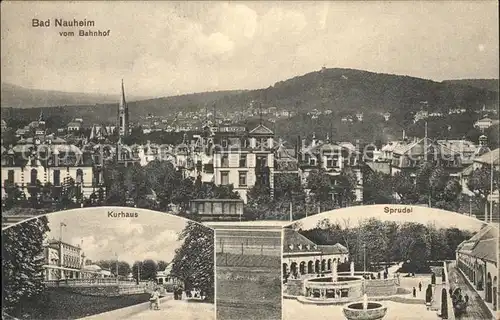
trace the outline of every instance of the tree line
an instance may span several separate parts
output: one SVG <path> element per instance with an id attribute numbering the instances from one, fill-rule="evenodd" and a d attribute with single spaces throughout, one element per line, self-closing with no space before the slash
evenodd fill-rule
<path id="1" fill-rule="evenodd" d="M 466 183 L 467 189 L 474 194 L 469 196 L 463 194 L 463 188 L 459 179 L 448 174 L 444 167 L 426 161 L 417 170 L 413 176 L 408 172 L 398 172 L 393 176 L 380 172 L 374 172 L 366 168 L 364 172 L 363 204 L 388 204 L 392 203 L 411 204 L 426 204 L 432 207 L 452 211 L 468 212 L 474 201 L 474 212 L 479 217 L 484 215 L 484 208 L 488 205 L 487 198 L 491 190 L 491 170 L 486 167 L 476 168 L 470 175 Z M 498 171 L 494 171 L 493 184 L 493 193 L 498 189 Z"/>
<path id="2" fill-rule="evenodd" d="M 406 262 L 410 267 L 408 272 L 425 272 L 431 261 L 455 260 L 455 251 L 459 244 L 473 236 L 471 232 L 454 228 L 438 228 L 432 224 L 425 225 L 412 222 L 401 223 L 370 218 L 353 227 L 348 219 L 342 223 L 333 223 L 328 219 L 324 219 L 318 222 L 315 228 L 308 230 L 300 230 L 300 222 L 295 227 L 299 232 L 312 241 L 320 245 L 331 245 L 339 243 L 348 249 L 351 258 L 355 263 L 357 270 L 362 270 L 365 260 L 367 265 L 379 266 L 383 263 L 400 262 Z"/>

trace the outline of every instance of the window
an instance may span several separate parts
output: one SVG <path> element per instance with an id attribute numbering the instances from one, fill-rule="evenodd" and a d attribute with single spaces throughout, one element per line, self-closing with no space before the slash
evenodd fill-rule
<path id="1" fill-rule="evenodd" d="M 228 154 L 225 154 L 221 155 L 221 167 L 227 167 L 225 168 L 229 167 L 229 158 Z"/>
<path id="2" fill-rule="evenodd" d="M 228 140 L 226 139 L 224 139 L 220 142 L 222 142 L 222 146 L 223 148 L 227 148 L 228 146 Z"/>
<path id="3" fill-rule="evenodd" d="M 83 173 L 82 169 L 77 169 L 76 174 L 76 183 L 79 184 L 83 184 Z"/>
<path id="4" fill-rule="evenodd" d="M 8 177 L 7 179 L 8 183 L 13 184 L 14 182 L 14 170 L 8 170 Z"/>
<path id="5" fill-rule="evenodd" d="M 314 158 L 310 158 L 309 163 L 311 166 L 315 166 L 316 164 L 316 159 Z"/>
<path id="6" fill-rule="evenodd" d="M 247 172 L 239 172 L 239 186 L 246 186 L 247 184 Z"/>
<path id="7" fill-rule="evenodd" d="M 53 175 L 53 182 L 54 186 L 59 186 L 60 184 L 60 170 L 54 170 Z"/>
<path id="8" fill-rule="evenodd" d="M 248 148 L 250 147 L 250 143 L 249 139 L 245 138 L 243 138 L 241 144 L 243 148 Z"/>
<path id="9" fill-rule="evenodd" d="M 239 167 L 244 168 L 248 167 L 247 166 L 247 154 L 240 154 Z"/>
<path id="10" fill-rule="evenodd" d="M 200 214 L 204 214 L 204 210 L 205 212 L 204 207 L 205 207 L 204 203 L 198 203 L 197 206 L 197 213 Z"/>
<path id="11" fill-rule="evenodd" d="M 204 172 L 207 173 L 213 173 L 213 164 L 209 163 L 210 164 L 205 164 L 204 167 Z"/>
<path id="12" fill-rule="evenodd" d="M 334 166 L 334 164 L 333 159 L 327 159 L 327 167 L 330 168 Z"/>
<path id="13" fill-rule="evenodd" d="M 267 155 L 258 155 L 256 159 L 256 167 L 261 169 L 267 167 Z"/>
<path id="14" fill-rule="evenodd" d="M 228 185 L 229 183 L 229 172 L 227 171 L 224 171 L 220 172 L 221 181 L 221 185 Z"/>
<path id="15" fill-rule="evenodd" d="M 37 171 L 36 169 L 32 169 L 31 172 L 31 179 L 30 183 L 33 185 L 35 185 L 37 180 Z"/>

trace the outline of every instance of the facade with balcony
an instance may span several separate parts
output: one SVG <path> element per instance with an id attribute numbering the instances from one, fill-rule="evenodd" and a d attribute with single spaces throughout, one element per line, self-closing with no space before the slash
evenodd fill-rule
<path id="1" fill-rule="evenodd" d="M 220 127 L 214 132 L 212 141 L 214 182 L 217 185 L 227 185 L 232 184 L 246 204 L 247 200 L 247 193 L 258 181 L 268 186 L 273 190 L 274 184 L 274 133 L 268 128 L 261 124 L 252 130 L 248 130 L 243 127 Z"/>
<path id="2" fill-rule="evenodd" d="M 423 138 L 421 139 L 416 139 L 411 142 L 407 142 L 396 145 L 394 149 L 392 150 L 390 158 L 391 175 L 395 175 L 399 172 L 405 172 L 411 174 L 415 174 L 422 164 L 429 162 L 443 167 L 446 172 L 452 176 L 458 176 L 463 168 L 461 154 L 436 141 L 429 138 Z"/>
<path id="3" fill-rule="evenodd" d="M 302 183 L 305 185 L 309 176 L 312 171 L 321 169 L 331 176 L 335 177 L 341 175 L 342 172 L 351 172 L 356 176 L 357 182 L 355 189 L 356 201 L 363 201 L 363 178 L 360 159 L 360 154 L 352 144 L 331 142 L 327 136 L 326 141 L 317 140 L 314 135 L 311 143 L 307 146 L 305 138 L 302 142 L 302 146 L 298 159 L 299 173 Z M 333 199 L 336 194 L 332 194 Z"/>
<path id="4" fill-rule="evenodd" d="M 30 192 L 30 188 L 44 186 L 48 184 L 61 189 L 69 184 L 74 184 L 77 188 L 77 192 L 85 197 L 89 196 L 99 188 L 103 182 L 102 174 L 95 165 L 92 153 L 83 151 L 74 145 L 59 142 L 48 140 L 43 142 L 39 140 L 34 143 L 25 143 L 25 141 L 8 149 L 3 150 L 1 162 L 2 178 L 2 196 L 5 196 L 5 187 L 17 185 L 27 198 Z"/>

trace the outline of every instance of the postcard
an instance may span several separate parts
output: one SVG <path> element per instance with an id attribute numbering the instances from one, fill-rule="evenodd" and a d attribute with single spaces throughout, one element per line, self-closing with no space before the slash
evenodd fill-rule
<path id="1" fill-rule="evenodd" d="M 1 5 L 1 175 L 3 259 L 3 319 L 128 319 L 173 317 L 191 319 L 244 320 L 345 319 L 351 320 L 500 319 L 498 286 L 500 153 L 499 124 L 499 7 L 497 1 L 4 1 Z"/>

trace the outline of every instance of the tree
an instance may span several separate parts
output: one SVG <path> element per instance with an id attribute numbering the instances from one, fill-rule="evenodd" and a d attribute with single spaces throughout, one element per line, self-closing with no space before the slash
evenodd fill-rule
<path id="1" fill-rule="evenodd" d="M 10 227 L 2 232 L 2 238 L 3 242 L 2 251 L 2 287 L 3 307 L 8 313 L 16 314 L 22 305 L 26 305 L 27 301 L 36 298 L 43 292 L 45 288 L 43 284 L 43 266 L 44 262 L 43 247 L 44 234 L 50 231 L 47 218 L 43 216 L 38 218 Z"/>
<path id="2" fill-rule="evenodd" d="M 143 275 L 143 262 L 141 261 L 135 261 L 132 266 L 132 271 L 133 277 L 136 281 L 137 285 L 141 280 L 145 279 Z"/>
<path id="3" fill-rule="evenodd" d="M 132 266 L 132 272 L 134 279 L 138 280 L 155 280 L 157 275 L 158 267 L 157 263 L 153 260 L 149 259 L 147 259 L 143 261 L 136 261 Z"/>
<path id="4" fill-rule="evenodd" d="M 179 240 L 183 242 L 180 248 L 177 249 L 173 261 L 172 274 L 183 280 L 185 289 L 197 288 L 205 293 L 208 300 L 213 302 L 214 296 L 214 231 L 202 225 L 192 221 L 188 221 L 185 228 L 179 235 Z"/>
<path id="5" fill-rule="evenodd" d="M 106 186 L 106 204 L 109 205 L 120 206 L 124 206 L 126 202 L 127 198 L 125 190 L 125 175 L 124 168 L 120 167 L 112 166 L 114 167 L 106 167 L 106 170 L 104 171 Z"/>
<path id="6" fill-rule="evenodd" d="M 157 262 L 158 266 L 158 270 L 160 271 L 164 271 L 168 265 L 169 264 L 165 261 L 161 260 Z"/>
<path id="7" fill-rule="evenodd" d="M 404 172 L 397 172 L 392 179 L 393 190 L 398 196 L 401 202 L 405 204 L 412 204 L 416 202 L 418 196 L 415 190 L 415 186 L 412 177 L 408 173 Z"/>
<path id="8" fill-rule="evenodd" d="M 21 190 L 17 184 L 15 184 L 11 183 L 7 181 L 6 180 L 4 189 L 6 194 L 6 195 L 4 199 L 2 199 L 2 206 L 7 210 L 15 206 L 20 204 L 24 199 L 24 194 Z"/>
<path id="9" fill-rule="evenodd" d="M 493 186 L 493 190 L 491 190 L 491 169 L 485 166 L 475 169 L 472 173 L 467 183 L 468 189 L 474 193 L 481 201 L 486 208 L 487 204 L 487 198 L 490 192 L 495 192 L 498 188 L 498 179 L 499 175 L 497 170 L 493 172 L 493 179 L 494 183 Z"/>
<path id="10" fill-rule="evenodd" d="M 260 220 L 267 219 L 271 218 L 275 216 L 273 200 L 271 196 L 271 189 L 266 185 L 262 183 L 258 180 L 254 186 L 248 191 L 247 196 L 247 204 L 244 209 L 244 214 L 247 219 L 254 220 Z"/>
<path id="11" fill-rule="evenodd" d="M 126 198 L 125 200 L 132 199 L 136 205 L 141 201 L 145 201 L 146 197 L 149 192 L 149 188 L 147 184 L 146 175 L 143 169 L 140 165 L 132 165 L 134 166 L 127 167 L 124 173 L 123 182 L 124 188 L 122 192 L 124 191 Z"/>
<path id="12" fill-rule="evenodd" d="M 371 170 L 365 170 L 363 175 L 364 179 L 363 184 L 363 198 L 364 204 L 385 204 L 392 203 L 394 199 L 392 193 L 392 180 L 390 174 L 385 174 L 381 172 L 374 172 Z"/>
<path id="13" fill-rule="evenodd" d="M 379 264 L 380 262 L 384 261 L 387 255 L 386 254 L 389 248 L 389 240 L 387 236 L 386 231 L 385 223 L 380 220 L 374 219 L 370 219 L 361 224 L 359 230 L 361 237 L 361 241 L 366 247 L 366 257 L 368 262 L 373 263 Z"/>
<path id="14" fill-rule="evenodd" d="M 116 276 L 116 271 L 117 261 L 115 260 L 101 260 L 94 263 L 104 269 L 110 270 L 112 274 Z M 132 271 L 131 267 L 129 263 L 125 261 L 118 261 L 118 276 L 128 276 L 131 271 Z"/>
<path id="15" fill-rule="evenodd" d="M 333 188 L 334 192 L 338 195 L 338 203 L 337 203 L 339 207 L 348 207 L 354 201 L 356 197 L 354 192 L 358 182 L 355 174 L 349 169 L 344 168 L 338 176 L 333 176 Z M 333 209 L 332 207 L 328 209 Z"/>
<path id="16" fill-rule="evenodd" d="M 446 288 L 444 288 L 442 289 L 441 308 L 441 319 L 448 319 L 448 305 L 447 296 L 447 292 Z"/>
<path id="17" fill-rule="evenodd" d="M 401 259 L 406 261 L 409 260 L 413 270 L 413 272 L 418 272 L 420 267 L 426 266 L 430 256 L 430 247 L 429 242 L 426 236 L 426 228 L 424 225 L 417 223 L 409 223 L 407 222 L 402 225 L 396 239 Z"/>
<path id="18" fill-rule="evenodd" d="M 151 280 L 155 281 L 158 270 L 158 266 L 156 262 L 155 261 L 150 259 L 147 259 L 142 262 L 141 279 Z"/>

